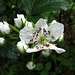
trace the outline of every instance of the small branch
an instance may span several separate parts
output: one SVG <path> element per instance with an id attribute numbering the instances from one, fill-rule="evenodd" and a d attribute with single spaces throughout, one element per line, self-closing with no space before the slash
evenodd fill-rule
<path id="1" fill-rule="evenodd" d="M 34 58 L 34 53 L 32 53 L 32 62 Z"/>
<path id="2" fill-rule="evenodd" d="M 15 26 L 9 25 L 10 28 L 19 33 L 19 30 L 14 27 Z"/>

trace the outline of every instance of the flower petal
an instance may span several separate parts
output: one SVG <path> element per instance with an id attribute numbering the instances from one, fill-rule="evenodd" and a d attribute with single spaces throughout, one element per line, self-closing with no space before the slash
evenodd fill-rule
<path id="1" fill-rule="evenodd" d="M 10 32 L 9 24 L 7 22 L 3 21 L 3 23 L 0 23 L 0 31 L 4 34 L 5 33 L 9 34 Z"/>
<path id="2" fill-rule="evenodd" d="M 22 24 L 21 20 L 22 18 L 23 23 L 27 20 L 25 19 L 23 14 L 17 14 L 17 18 L 14 19 L 15 22 L 17 27 L 20 28 L 21 28 Z"/>
<path id="3" fill-rule="evenodd" d="M 43 46 L 42 44 L 37 44 L 34 48 L 30 48 L 25 51 L 28 53 L 37 52 L 45 48 Z"/>
<path id="4" fill-rule="evenodd" d="M 26 22 L 26 26 L 32 27 L 32 23 L 27 21 Z"/>
<path id="5" fill-rule="evenodd" d="M 62 33 L 61 37 L 60 35 L 59 41 L 62 41 L 64 36 L 64 33 Z"/>
<path id="6" fill-rule="evenodd" d="M 0 45 L 3 45 L 5 41 L 5 39 L 1 37 L 0 38 Z"/>
<path id="7" fill-rule="evenodd" d="M 27 43 L 33 43 L 35 40 L 33 36 L 33 34 L 34 28 L 26 26 L 25 28 L 24 26 L 24 28 L 20 30 L 20 37 L 21 41 L 23 41 Z"/>
<path id="8" fill-rule="evenodd" d="M 44 28 L 48 27 L 47 22 L 47 20 L 42 18 L 40 19 L 39 19 L 35 25 L 35 28 L 39 28 L 44 27 Z"/>
<path id="9" fill-rule="evenodd" d="M 36 65 L 31 61 L 27 63 L 26 66 L 27 68 L 31 70 L 35 68 Z"/>
<path id="10" fill-rule="evenodd" d="M 24 53 L 24 49 L 23 48 L 27 49 L 28 48 L 26 44 L 24 43 L 26 42 L 20 41 L 17 43 L 17 46 L 18 50 L 22 53 Z"/>
<path id="11" fill-rule="evenodd" d="M 24 23 L 26 20 L 23 14 L 17 14 L 17 16 L 18 18 L 23 20 Z"/>
<path id="12" fill-rule="evenodd" d="M 48 44 L 50 43 L 46 44 L 50 46 L 46 47 L 48 46 L 45 46 L 44 49 L 50 49 L 54 50 L 58 53 L 62 53 L 67 51 L 61 48 L 56 47 L 54 44 Z"/>
<path id="13" fill-rule="evenodd" d="M 55 41 L 61 36 L 64 31 L 64 25 L 61 23 L 54 21 L 53 21 L 50 26 L 49 25 L 48 31 L 50 31 L 50 35 L 47 35 L 47 39 L 50 41 Z"/>

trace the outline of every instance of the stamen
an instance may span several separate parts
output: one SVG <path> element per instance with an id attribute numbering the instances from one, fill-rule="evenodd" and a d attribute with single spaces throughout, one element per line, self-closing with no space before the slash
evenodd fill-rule
<path id="1" fill-rule="evenodd" d="M 42 48 L 44 48 L 43 46 Z"/>
<path id="2" fill-rule="evenodd" d="M 53 35 L 52 38 L 53 39 L 54 39 Z"/>
<path id="3" fill-rule="evenodd" d="M 37 49 L 40 49 L 38 48 L 40 47 L 36 46 Z"/>
<path id="4" fill-rule="evenodd" d="M 39 28 L 40 30 L 42 29 L 40 28 Z"/>
<path id="5" fill-rule="evenodd" d="M 49 44 L 46 44 L 46 47 L 49 47 Z"/>
<path id="6" fill-rule="evenodd" d="M 47 29 L 43 28 L 43 31 L 46 32 L 46 30 Z"/>
<path id="7" fill-rule="evenodd" d="M 36 38 L 38 35 L 37 33 Z"/>
<path id="8" fill-rule="evenodd" d="M 32 39 L 29 41 L 32 42 L 34 40 Z"/>
<path id="9" fill-rule="evenodd" d="M 32 33 L 35 35 L 36 33 L 37 32 Z"/>
<path id="10" fill-rule="evenodd" d="M 47 32 L 50 34 L 50 31 Z"/>

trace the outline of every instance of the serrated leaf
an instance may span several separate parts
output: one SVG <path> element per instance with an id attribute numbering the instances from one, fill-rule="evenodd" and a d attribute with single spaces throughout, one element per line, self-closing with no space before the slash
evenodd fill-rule
<path id="1" fill-rule="evenodd" d="M 4 1 L 2 0 L 0 0 L 0 13 L 2 13 L 5 9 Z"/>
<path id="2" fill-rule="evenodd" d="M 19 9 L 20 7 L 22 11 L 23 10 L 28 14 L 32 15 L 41 14 L 46 12 L 55 11 L 59 11 L 60 9 L 64 9 L 62 10 L 67 9 L 67 6 L 69 6 L 69 2 L 68 2 L 65 0 L 22 0 L 18 3 L 19 5 Z"/>
<path id="3" fill-rule="evenodd" d="M 49 71 L 50 69 L 51 71 L 51 62 L 47 62 L 46 65 L 45 69 Z"/>
<path id="4" fill-rule="evenodd" d="M 9 57 L 7 58 L 16 59 L 19 55 L 20 57 L 20 53 L 17 51 L 16 42 L 11 40 L 12 39 L 6 38 L 5 41 L 6 39 L 6 43 L 2 48 L 0 45 L 0 55 L 4 57 Z"/>
<path id="5" fill-rule="evenodd" d="M 51 75 L 56 75 L 55 72 L 51 71 L 50 74 Z"/>
<path id="6" fill-rule="evenodd" d="M 40 63 L 36 65 L 35 70 L 39 71 L 44 69 L 42 68 L 44 68 L 42 63 Z"/>
<path id="7" fill-rule="evenodd" d="M 39 74 L 42 75 L 49 75 L 49 72 L 45 70 L 44 70 Z"/>

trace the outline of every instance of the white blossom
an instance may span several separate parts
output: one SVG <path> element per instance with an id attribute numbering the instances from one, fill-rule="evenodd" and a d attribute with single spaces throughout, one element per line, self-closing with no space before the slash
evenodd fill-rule
<path id="1" fill-rule="evenodd" d="M 47 50 L 43 50 L 42 53 L 44 56 L 49 56 L 50 54 L 50 50 L 48 48 Z"/>
<path id="2" fill-rule="evenodd" d="M 26 20 L 27 19 L 25 19 L 23 14 L 17 14 L 17 18 L 14 19 L 15 23 L 18 28 L 21 28 L 22 24 L 21 20 L 22 20 L 24 24 Z"/>
<path id="3" fill-rule="evenodd" d="M 22 53 L 24 53 L 24 49 L 27 49 L 29 47 L 24 43 L 26 42 L 20 41 L 17 43 L 17 46 L 18 50 Z"/>
<path id="4" fill-rule="evenodd" d="M 59 41 L 62 41 L 64 36 L 64 33 L 62 33 L 59 39 Z"/>
<path id="5" fill-rule="evenodd" d="M 0 31 L 4 34 L 5 33 L 9 34 L 10 32 L 9 24 L 8 23 L 4 21 L 3 24 L 1 21 L 0 24 Z"/>
<path id="6" fill-rule="evenodd" d="M 50 43 L 50 42 L 54 42 L 55 41 L 63 34 L 64 30 L 64 25 L 63 24 L 58 22 L 55 20 L 54 20 L 49 27 L 47 24 L 47 20 L 46 19 L 42 19 L 42 18 L 38 21 L 37 22 L 35 25 L 35 28 L 31 27 L 27 27 L 27 26 L 20 30 L 20 38 L 23 42 L 24 41 L 29 44 L 29 43 L 34 44 L 36 45 L 32 48 L 29 48 L 25 51 L 28 53 L 36 52 L 44 49 L 50 49 L 54 50 L 58 53 L 66 52 L 65 51 L 65 50 L 61 48 L 56 47 L 55 45 Z"/>
<path id="7" fill-rule="evenodd" d="M 5 41 L 5 39 L 1 37 L 0 38 L 0 45 L 3 45 Z"/>
<path id="8" fill-rule="evenodd" d="M 27 68 L 31 70 L 35 68 L 36 65 L 31 61 L 27 63 L 26 66 Z"/>
<path id="9" fill-rule="evenodd" d="M 26 22 L 25 26 L 30 27 L 32 27 L 32 23 L 27 21 Z"/>

